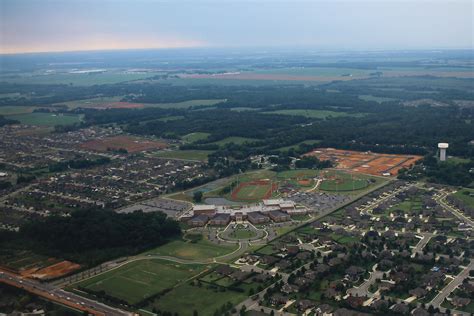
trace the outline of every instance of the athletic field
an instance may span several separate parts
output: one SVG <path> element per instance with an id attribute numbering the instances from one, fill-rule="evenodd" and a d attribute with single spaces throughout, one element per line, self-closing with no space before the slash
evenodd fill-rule
<path id="1" fill-rule="evenodd" d="M 135 304 L 151 296 L 173 287 L 178 284 L 188 279 L 204 270 L 205 266 L 201 265 L 189 265 L 159 260 L 147 259 L 129 263 L 121 267 L 76 284 L 76 287 L 80 287 L 97 292 L 102 291 L 109 295 L 125 301 L 131 304 Z"/>

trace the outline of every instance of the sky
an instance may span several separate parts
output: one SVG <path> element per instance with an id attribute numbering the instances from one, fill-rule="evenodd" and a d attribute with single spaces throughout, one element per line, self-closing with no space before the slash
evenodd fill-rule
<path id="1" fill-rule="evenodd" d="M 62 0 L 0 0 L 0 53 L 11 53 L 156 48 L 176 48 L 199 47 L 234 48 L 238 47 L 261 48 L 302 48 L 344 50 L 428 49 L 473 48 L 474 26 L 473 0 L 315 0 L 309 1 L 287 0 L 243 0 L 239 1 L 225 0 Z"/>

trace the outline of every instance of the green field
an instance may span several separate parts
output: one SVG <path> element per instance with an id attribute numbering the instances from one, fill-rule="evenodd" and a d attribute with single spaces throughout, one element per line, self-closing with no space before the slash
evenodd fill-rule
<path id="1" fill-rule="evenodd" d="M 20 121 L 21 124 L 43 126 L 68 125 L 81 122 L 82 116 L 80 115 L 67 114 L 69 115 L 46 113 L 26 113 L 28 114 L 10 115 L 9 114 L 8 118 Z"/>
<path id="2" fill-rule="evenodd" d="M 188 284 L 184 284 L 175 288 L 151 304 L 147 309 L 150 310 L 154 307 L 163 312 L 171 312 L 177 315 L 191 316 L 194 310 L 198 311 L 200 316 L 210 316 L 215 315 L 214 312 L 229 301 L 232 305 L 236 305 L 247 297 L 247 293 L 243 292 L 238 292 L 227 290 L 224 291 L 216 289 L 211 289 L 206 286 L 199 287 Z"/>
<path id="3" fill-rule="evenodd" d="M 269 184 L 247 184 L 237 188 L 233 191 L 231 195 L 231 199 L 237 201 L 258 201 L 264 199 L 268 192 L 271 190 L 272 184 L 268 183 Z"/>
<path id="4" fill-rule="evenodd" d="M 205 161 L 208 159 L 208 155 L 212 153 L 214 151 L 198 150 L 175 150 L 171 151 L 160 151 L 155 153 L 155 155 L 160 157 L 169 158 L 188 160 L 194 160 Z"/>
<path id="5" fill-rule="evenodd" d="M 112 97 L 103 97 L 87 99 L 70 101 L 62 102 L 58 104 L 65 105 L 71 109 L 79 108 L 80 107 L 87 108 L 102 107 L 106 104 L 117 102 L 120 102 L 123 98 L 123 96 L 116 96 Z"/>
<path id="6" fill-rule="evenodd" d="M 365 115 L 362 113 L 354 113 L 340 112 L 324 110 L 316 110 L 296 109 L 290 109 L 286 110 L 280 110 L 269 112 L 261 112 L 267 114 L 279 114 L 297 116 L 302 116 L 306 117 L 311 118 L 325 119 L 331 117 L 338 117 L 349 116 L 360 117 Z"/>
<path id="7" fill-rule="evenodd" d="M 469 189 L 465 188 L 463 189 L 458 191 L 453 195 L 460 200 L 461 200 L 469 206 L 472 207 L 474 207 L 474 189 Z"/>
<path id="8" fill-rule="evenodd" d="M 252 142 L 257 141 L 259 140 L 254 138 L 236 137 L 228 137 L 223 139 L 212 143 L 213 144 L 215 144 L 221 146 L 231 143 L 238 144 L 238 145 L 242 144 L 246 142 Z"/>
<path id="9" fill-rule="evenodd" d="M 108 71 L 103 73 L 89 74 L 84 73 L 80 74 L 76 73 L 42 74 L 27 75 L 11 77 L 5 76 L 0 77 L 0 80 L 10 83 L 27 84 L 71 84 L 79 86 L 89 86 L 101 84 L 113 84 L 123 82 L 148 78 L 156 75 L 160 73 L 126 73 L 119 71 Z"/>
<path id="10" fill-rule="evenodd" d="M 201 140 L 203 140 L 207 139 L 207 137 L 211 135 L 210 133 L 200 132 L 195 132 L 182 136 L 181 138 L 183 141 L 191 143 Z"/>
<path id="11" fill-rule="evenodd" d="M 173 241 L 152 250 L 146 252 L 147 254 L 167 256 L 170 256 L 182 259 L 193 260 L 204 260 L 225 255 L 236 250 L 238 246 L 231 244 L 222 244 L 218 245 L 204 239 L 193 243 L 188 241 L 180 240 Z"/>
<path id="12" fill-rule="evenodd" d="M 319 140 L 306 140 L 299 143 L 293 145 L 277 148 L 276 150 L 283 152 L 283 151 L 287 151 L 291 149 L 298 149 L 299 145 L 305 144 L 308 145 L 314 145 L 320 142 Z"/>
<path id="13" fill-rule="evenodd" d="M 224 102 L 227 100 L 223 99 L 207 99 L 203 100 L 191 100 L 173 103 L 165 103 L 149 104 L 145 104 L 145 107 L 153 107 L 166 108 L 170 108 L 187 109 L 193 106 L 203 106 L 201 105 L 207 106 L 214 105 L 218 103 Z"/>
<path id="14" fill-rule="evenodd" d="M 252 238 L 256 236 L 256 233 L 248 228 L 244 228 L 243 226 L 239 225 L 234 229 L 230 228 L 228 228 L 232 230 L 229 234 L 228 236 L 233 239 L 247 239 Z"/>
<path id="15" fill-rule="evenodd" d="M 103 291 L 109 295 L 126 301 L 130 304 L 135 304 L 166 289 L 172 288 L 178 283 L 183 282 L 204 270 L 206 266 L 200 265 L 179 264 L 160 260 L 146 259 L 129 263 L 121 267 L 78 283 L 75 287 L 80 287 L 94 291 Z"/>
<path id="16" fill-rule="evenodd" d="M 366 101 L 374 101 L 378 103 L 386 102 L 391 101 L 395 101 L 398 99 L 387 97 L 381 97 L 370 95 L 359 95 L 358 97 L 363 100 Z"/>
<path id="17" fill-rule="evenodd" d="M 246 107 L 232 107 L 234 108 L 230 108 L 230 110 L 239 112 L 244 111 L 255 111 L 260 110 L 260 108 Z"/>
<path id="18" fill-rule="evenodd" d="M 352 175 L 348 173 L 338 172 L 334 172 L 331 177 L 331 173 L 327 174 L 326 177 L 329 176 L 329 179 L 325 180 L 320 184 L 319 189 L 325 191 L 351 191 L 360 190 L 365 188 L 369 186 L 369 182 L 368 182 L 367 178 L 359 175 L 355 175 L 351 176 Z"/>
<path id="19" fill-rule="evenodd" d="M 277 174 L 277 178 L 280 179 L 308 179 L 313 178 L 319 175 L 319 170 L 309 169 L 295 169 L 293 170 L 289 170 L 280 172 Z"/>
<path id="20" fill-rule="evenodd" d="M 368 184 L 367 180 L 361 179 L 356 179 L 352 180 L 348 179 L 343 179 L 345 180 L 324 180 L 321 184 L 319 188 L 324 191 L 351 191 L 360 190 L 365 188 L 369 185 Z"/>
<path id="21" fill-rule="evenodd" d="M 37 107 L 25 106 L 0 106 L 0 115 L 8 116 L 9 115 L 15 115 L 31 113 Z"/>
<path id="22" fill-rule="evenodd" d="M 179 120 L 184 118 L 184 116 L 168 116 L 160 118 L 159 117 L 158 121 L 168 122 L 169 121 Z"/>

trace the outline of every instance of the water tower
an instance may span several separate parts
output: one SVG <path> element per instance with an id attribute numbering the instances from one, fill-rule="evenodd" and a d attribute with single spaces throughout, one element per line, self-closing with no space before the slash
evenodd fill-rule
<path id="1" fill-rule="evenodd" d="M 440 157 L 439 155 L 440 161 L 446 161 L 446 150 L 449 146 L 449 144 L 447 143 L 438 143 L 438 147 L 440 152 Z"/>

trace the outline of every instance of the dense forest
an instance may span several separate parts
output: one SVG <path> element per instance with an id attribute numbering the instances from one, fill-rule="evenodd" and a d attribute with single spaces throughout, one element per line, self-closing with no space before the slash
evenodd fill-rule
<path id="1" fill-rule="evenodd" d="M 178 223 L 171 219 L 166 218 L 166 215 L 160 212 L 148 213 L 136 212 L 128 214 L 120 214 L 112 211 L 100 210 L 78 210 L 69 217 L 50 216 L 40 220 L 32 221 L 23 225 L 19 233 L 9 233 L 1 238 L 6 242 L 28 244 L 39 252 L 49 256 L 57 256 L 71 259 L 80 263 L 91 264 L 91 260 L 95 262 L 142 251 L 163 244 L 172 239 L 178 237 L 181 233 Z M 89 256 L 92 252 L 95 256 Z"/>

